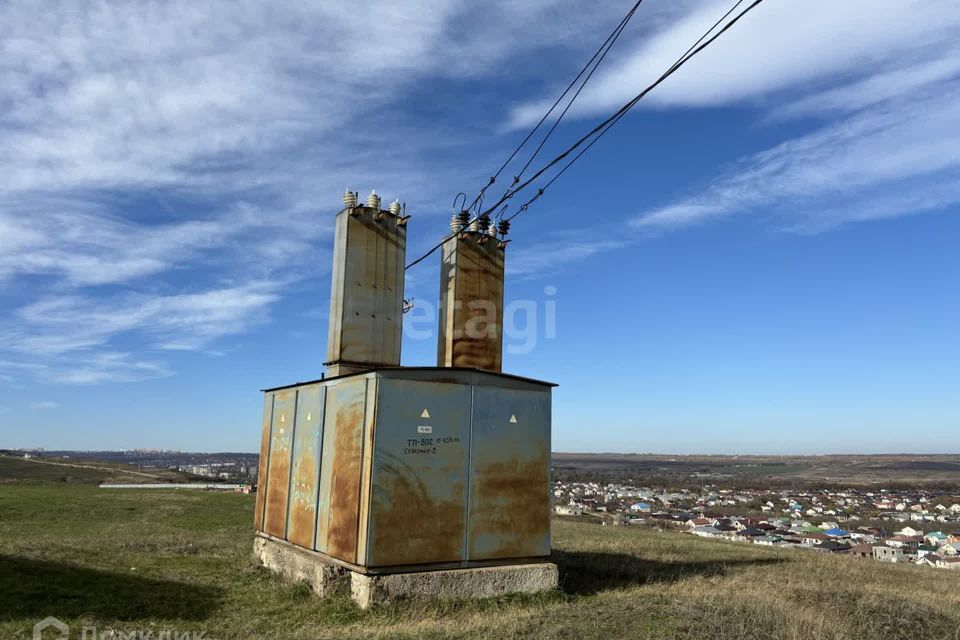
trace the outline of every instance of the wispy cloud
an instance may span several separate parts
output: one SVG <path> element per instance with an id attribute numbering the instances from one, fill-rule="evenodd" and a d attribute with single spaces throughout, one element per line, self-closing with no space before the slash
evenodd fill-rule
<path id="1" fill-rule="evenodd" d="M 878 3 L 867 0 L 813 0 L 806 2 L 765 2 L 641 102 L 641 107 L 704 107 L 728 105 L 809 91 L 833 83 L 844 83 L 895 68 L 904 71 L 898 79 L 903 83 L 915 82 L 905 70 L 916 65 L 923 67 L 955 47 L 955 33 L 960 24 L 960 14 L 951 0 L 911 0 L 893 3 Z M 619 106 L 655 79 L 730 7 L 726 0 L 707 0 L 676 14 L 668 24 L 654 23 L 655 33 L 644 30 L 629 44 L 619 45 L 618 60 L 596 76 L 580 98 L 574 111 L 579 116 L 605 113 Z M 534 122 L 553 99 L 542 98 L 517 106 L 508 119 L 517 127 Z M 930 78 L 946 73 L 945 69 L 925 69 Z"/>
<path id="2" fill-rule="evenodd" d="M 325 270 L 325 242 L 333 217 L 317 214 L 332 209 L 343 186 L 369 185 L 429 206 L 438 185 L 465 178 L 461 170 L 435 158 L 433 152 L 470 144 L 463 130 L 423 137 L 416 113 L 398 117 L 396 107 L 426 78 L 454 81 L 500 73 L 501 62 L 547 42 L 562 46 L 578 41 L 599 16 L 585 12 L 586 0 L 497 1 L 478 6 L 458 0 L 281 3 L 174 2 L 4 3 L 0 8 L 0 267 L 0 288 L 9 293 L 0 327 L 1 380 L 9 382 L 25 376 L 71 383 L 126 381 L 170 374 L 166 364 L 135 350 L 211 350 L 211 344 L 269 320 L 269 310 L 290 284 Z M 129 337 L 137 347 L 131 352 L 115 343 Z"/>
<path id="3" fill-rule="evenodd" d="M 789 124 L 786 130 L 799 133 L 770 148 L 732 161 L 711 180 L 663 205 L 640 213 L 630 222 L 634 235 L 609 240 L 628 243 L 650 235 L 732 215 L 757 212 L 784 230 L 815 234 L 844 224 L 940 210 L 960 202 L 960 154 L 955 140 L 960 127 L 960 53 L 954 42 L 960 18 L 953 2 L 916 0 L 900 3 L 874 3 L 861 0 L 839 3 L 817 0 L 810 2 L 765 3 L 640 103 L 642 108 L 704 108 L 735 105 L 756 110 L 760 125 Z M 589 86 L 573 112 L 574 117 L 600 116 L 619 106 L 656 77 L 727 8 L 729 3 L 708 1 L 677 12 L 653 35 L 646 33 L 618 52 L 618 59 Z M 543 112 L 548 99 L 537 99 L 518 105 L 507 117 L 511 126 L 526 126 Z M 584 241 L 585 256 L 598 239 L 592 236 Z"/>
<path id="4" fill-rule="evenodd" d="M 35 410 L 46 410 L 55 409 L 59 407 L 58 403 L 51 401 L 42 401 L 29 404 L 29 408 Z"/>
<path id="5" fill-rule="evenodd" d="M 595 45 L 596 34 L 612 27 L 620 5 L 601 11 L 588 0 L 498 1 L 479 4 L 458 0 L 280 3 L 174 2 L 3 3 L 0 7 L 0 287 L 5 295 L 0 330 L 0 382 L 30 377 L 68 383 L 127 381 L 171 375 L 164 351 L 220 352 L 224 341 L 268 321 L 290 285 L 325 270 L 330 211 L 342 187 L 378 187 L 386 196 L 404 195 L 416 215 L 441 212 L 434 195 L 480 175 L 478 146 L 502 123 L 493 112 L 476 119 L 470 109 L 476 82 L 497 81 L 497 103 L 503 76 L 537 77 L 537 88 L 556 81 L 523 56 L 546 50 L 579 54 Z M 955 202 L 957 158 L 944 133 L 956 124 L 958 54 L 952 41 L 960 16 L 948 0 L 878 3 L 767 2 L 719 43 L 649 97 L 654 108 L 753 104 L 765 118 L 823 118 L 816 129 L 740 161 L 697 192 L 638 216 L 631 235 L 551 234 L 507 262 L 513 275 L 530 276 L 634 241 L 646 233 L 766 206 L 794 216 L 782 226 L 809 231 L 848 221 L 902 214 Z M 624 42 L 586 93 L 572 119 L 606 112 L 655 76 L 727 7 L 724 1 L 645 4 L 632 42 Z M 433 104 L 438 96 L 468 113 L 459 121 L 440 121 L 409 104 Z M 537 94 L 519 104 L 507 118 L 514 128 L 540 116 L 545 98 Z M 437 93 L 441 83 L 461 93 Z"/>
<path id="6" fill-rule="evenodd" d="M 955 132 L 960 130 L 960 82 L 950 86 L 888 102 L 843 119 L 745 159 L 707 186 L 701 193 L 640 215 L 633 223 L 640 228 L 674 227 L 761 208 L 788 218 L 782 225 L 795 230 L 821 231 L 844 223 L 906 215 L 943 208 L 960 201 L 960 151 L 955 140 Z"/>
<path id="7" fill-rule="evenodd" d="M 195 350 L 222 336 L 239 333 L 268 319 L 269 305 L 279 298 L 273 283 L 254 283 L 246 286 L 205 291 L 200 293 L 146 296 L 132 295 L 106 299 L 73 295 L 45 298 L 24 307 L 18 311 L 18 327 L 0 338 L 0 346 L 11 351 L 53 355 L 102 346 L 119 334 L 137 332 L 151 348 L 173 350 Z"/>

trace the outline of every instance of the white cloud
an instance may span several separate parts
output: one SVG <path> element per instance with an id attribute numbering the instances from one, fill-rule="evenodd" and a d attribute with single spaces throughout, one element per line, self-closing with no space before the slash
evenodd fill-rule
<path id="1" fill-rule="evenodd" d="M 44 298 L 19 309 L 17 327 L 0 336 L 0 346 L 10 351 L 33 354 L 56 355 L 103 346 L 116 336 L 136 332 L 150 348 L 172 350 L 198 350 L 219 337 L 241 333 L 269 318 L 269 306 L 279 298 L 274 283 L 253 283 L 244 286 L 210 290 L 197 293 L 146 296 L 130 295 L 112 298 L 72 295 Z"/>
<path id="2" fill-rule="evenodd" d="M 213 341 L 243 332 L 269 317 L 269 309 L 289 284 L 325 270 L 331 215 L 343 186 L 375 186 L 427 208 L 441 184 L 472 177 L 430 153 L 471 144 L 460 129 L 424 137 L 415 120 L 395 109 L 420 80 L 500 74 L 502 61 L 543 44 L 568 45 L 605 16 L 583 12 L 587 0 L 497 1 L 480 6 L 459 0 L 336 2 L 164 2 L 34 2 L 23 0 L 0 4 L 0 247 L 0 287 L 8 294 L 0 327 L 0 353 L 7 355 L 1 381 L 25 376 L 70 383 L 134 380 L 170 374 L 164 363 L 116 348 L 118 338 L 132 338 L 142 350 L 209 350 Z"/>
<path id="3" fill-rule="evenodd" d="M 877 3 L 855 0 L 840 3 L 817 0 L 810 2 L 765 2 L 639 104 L 654 108 L 742 105 L 759 110 L 761 122 L 802 131 L 777 145 L 737 160 L 694 193 L 644 212 L 633 220 L 634 241 L 653 231 L 663 231 L 742 212 L 777 213 L 781 229 L 817 233 L 845 223 L 881 219 L 943 209 L 960 202 L 960 159 L 955 132 L 960 129 L 960 53 L 955 41 L 960 19 L 955 3 L 944 0 Z M 677 13 L 663 29 L 621 47 L 617 60 L 595 78 L 574 110 L 575 117 L 609 113 L 653 80 L 730 6 L 728 2 L 701 2 L 691 10 Z M 520 104 L 508 117 L 512 126 L 526 126 L 545 109 L 546 98 Z"/>
<path id="4" fill-rule="evenodd" d="M 59 407 L 58 403 L 51 401 L 41 401 L 37 402 L 34 402 L 29 405 L 29 408 L 35 410 L 46 410 L 55 409 Z"/>
<path id="5" fill-rule="evenodd" d="M 868 0 L 810 0 L 806 2 L 764 2 L 649 95 L 639 105 L 663 108 L 669 106 L 700 107 L 729 105 L 781 93 L 792 93 L 828 82 L 840 82 L 896 67 L 904 71 L 895 79 L 907 85 L 916 82 L 904 68 L 915 65 L 927 66 L 930 59 L 942 56 L 944 50 L 955 48 L 955 35 L 960 25 L 960 15 L 953 0 L 908 0 L 901 2 L 872 2 Z M 621 45 L 617 61 L 598 72 L 571 112 L 580 115 L 608 113 L 616 109 L 657 78 L 731 6 L 727 0 L 707 0 L 652 34 L 646 33 L 629 45 Z M 518 106 L 508 118 L 514 126 L 525 126 L 535 121 L 553 99 L 543 98 Z M 931 79 L 948 72 L 944 69 L 926 69 Z"/>
<path id="6" fill-rule="evenodd" d="M 764 208 L 800 220 L 785 226 L 802 230 L 819 231 L 848 222 L 892 217 L 939 209 L 960 201 L 960 149 L 955 140 L 955 132 L 960 130 L 960 82 L 929 93 L 896 100 L 830 124 L 810 134 L 796 138 L 745 159 L 697 195 L 645 213 L 633 222 L 638 228 L 674 227 L 734 213 Z"/>

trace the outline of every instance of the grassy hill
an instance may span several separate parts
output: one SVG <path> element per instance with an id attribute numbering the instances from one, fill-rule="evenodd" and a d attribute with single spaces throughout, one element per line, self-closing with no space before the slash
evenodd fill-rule
<path id="1" fill-rule="evenodd" d="M 703 540 L 684 535 L 563 521 L 554 524 L 555 559 L 562 569 L 563 589 L 559 593 L 468 602 L 399 604 L 364 612 L 345 599 L 319 601 L 303 585 L 286 585 L 251 561 L 253 496 L 224 493 L 142 490 L 106 491 L 83 485 L 0 485 L 0 638 L 29 638 L 33 623 L 52 614 L 70 623 L 74 639 L 85 624 L 122 631 L 204 631 L 209 640 L 240 638 L 625 638 L 810 640 L 816 638 L 942 640 L 960 638 L 960 573 L 930 570 Z"/>
<path id="2" fill-rule="evenodd" d="M 0 455 L 0 483 L 41 483 L 98 484 L 102 482 L 131 483 L 186 482 L 197 478 L 175 471 L 156 469 L 141 470 L 132 465 L 92 460 L 34 458 L 26 459 L 19 457 Z"/>

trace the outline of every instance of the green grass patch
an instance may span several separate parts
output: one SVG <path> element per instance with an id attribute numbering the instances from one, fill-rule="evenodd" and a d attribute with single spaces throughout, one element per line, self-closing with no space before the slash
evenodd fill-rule
<path id="1" fill-rule="evenodd" d="M 362 612 L 346 597 L 319 601 L 305 585 L 287 584 L 251 560 L 253 496 L 204 491 L 102 490 L 90 486 L 61 484 L 0 485 L 0 638 L 30 638 L 33 624 L 51 614 L 66 621 L 78 639 L 83 626 L 130 631 L 204 631 L 208 639 L 425 638 L 704 638 L 774 640 L 825 638 L 944 640 L 960 635 L 960 574 L 697 539 L 679 534 L 558 520 L 554 522 L 554 559 L 561 569 L 562 589 L 554 593 L 458 602 L 406 602 Z"/>

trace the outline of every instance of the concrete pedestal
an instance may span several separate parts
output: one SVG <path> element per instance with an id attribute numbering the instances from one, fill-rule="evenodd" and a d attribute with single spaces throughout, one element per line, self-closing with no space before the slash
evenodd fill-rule
<path id="1" fill-rule="evenodd" d="M 361 574 L 327 560 L 323 556 L 303 550 L 288 543 L 258 536 L 254 544 L 254 555 L 262 565 L 278 573 L 291 582 L 307 581 L 318 596 L 325 597 L 348 593 L 362 609 L 399 600 L 425 598 L 454 599 L 486 598 L 511 593 L 534 593 L 556 589 L 558 585 L 558 570 L 556 565 L 547 562 L 510 565 L 372 575 Z"/>
<path id="2" fill-rule="evenodd" d="M 318 596 L 325 597 L 348 593 L 350 589 L 350 570 L 327 560 L 320 556 L 301 549 L 288 543 L 275 541 L 258 535 L 254 542 L 254 555 L 259 563 L 277 573 L 290 582 L 307 582 Z"/>

